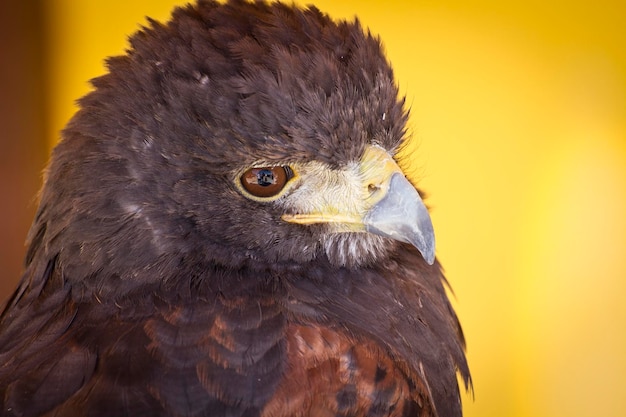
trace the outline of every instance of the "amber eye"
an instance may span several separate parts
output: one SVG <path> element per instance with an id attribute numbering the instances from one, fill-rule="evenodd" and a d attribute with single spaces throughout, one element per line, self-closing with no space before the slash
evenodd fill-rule
<path id="1" fill-rule="evenodd" d="M 241 177 L 241 183 L 244 189 L 254 196 L 263 198 L 272 197 L 279 193 L 293 176 L 293 172 L 288 166 L 276 166 L 274 167 L 261 167 L 248 169 Z"/>

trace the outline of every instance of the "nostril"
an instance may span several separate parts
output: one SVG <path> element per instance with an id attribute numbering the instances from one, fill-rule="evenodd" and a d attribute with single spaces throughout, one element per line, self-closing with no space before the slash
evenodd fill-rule
<path id="1" fill-rule="evenodd" d="M 368 192 L 372 194 L 379 190 L 381 188 L 378 185 L 374 184 L 369 184 L 368 187 Z"/>

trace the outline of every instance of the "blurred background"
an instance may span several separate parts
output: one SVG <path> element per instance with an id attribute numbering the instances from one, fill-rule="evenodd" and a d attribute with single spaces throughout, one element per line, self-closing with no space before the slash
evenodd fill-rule
<path id="1" fill-rule="evenodd" d="M 626 4 L 622 1 L 538 1 L 514 2 L 467 0 L 416 1 L 314 0 L 315 5 L 337 18 L 358 18 L 383 39 L 400 87 L 411 108 L 411 145 L 406 152 L 408 170 L 427 193 L 437 237 L 437 251 L 454 292 L 454 303 L 465 330 L 475 393 L 463 396 L 465 416 L 622 417 L 626 409 L 626 129 Z M 88 80 L 102 73 L 104 57 L 124 53 L 128 36 L 145 23 L 145 15 L 166 21 L 172 6 L 186 2 L 169 0 L 71 0 L 9 1 L 0 2 L 0 191 L 3 201 L 0 207 L 0 297 L 6 298 L 19 278 L 26 234 L 35 209 L 42 169 L 60 130 L 76 109 L 73 102 L 89 90 Z"/>

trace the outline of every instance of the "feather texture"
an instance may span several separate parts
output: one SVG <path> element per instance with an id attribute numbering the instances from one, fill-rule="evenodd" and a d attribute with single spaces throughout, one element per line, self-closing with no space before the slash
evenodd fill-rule
<path id="1" fill-rule="evenodd" d="M 460 325 L 444 291 L 445 279 L 437 262 L 429 266 L 413 246 L 378 237 L 363 243 L 365 233 L 336 234 L 323 225 L 300 226 L 280 220 L 292 193 L 271 202 L 248 200 L 235 185 L 238 173 L 249 166 L 317 163 L 331 174 L 359 161 L 366 146 L 376 145 L 393 154 L 404 139 L 407 115 L 379 40 L 363 30 L 358 22 L 335 22 L 315 8 L 233 0 L 223 3 L 201 0 L 195 5 L 176 9 L 166 25 L 153 21 L 131 38 L 128 54 L 108 60 L 109 73 L 93 81 L 94 91 L 83 98 L 52 156 L 32 228 L 22 281 L 0 314 L 0 416 L 303 416 L 461 416 L 461 406 L 456 376 L 458 371 L 467 387 L 471 384 Z M 384 245 L 362 263 L 348 263 L 342 250 L 355 257 L 373 244 Z"/>

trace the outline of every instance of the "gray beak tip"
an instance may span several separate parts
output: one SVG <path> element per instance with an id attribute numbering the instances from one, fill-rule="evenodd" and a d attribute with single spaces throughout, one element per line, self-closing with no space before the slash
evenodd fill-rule
<path id="1" fill-rule="evenodd" d="M 418 249 L 427 263 L 433 266 L 435 258 L 435 239 L 433 227 L 429 213 L 418 193 L 408 180 L 399 174 L 394 174 L 391 179 L 387 195 L 368 212 L 364 220 L 368 232 L 388 237 L 411 244 Z"/>

